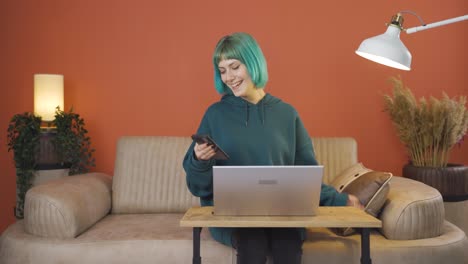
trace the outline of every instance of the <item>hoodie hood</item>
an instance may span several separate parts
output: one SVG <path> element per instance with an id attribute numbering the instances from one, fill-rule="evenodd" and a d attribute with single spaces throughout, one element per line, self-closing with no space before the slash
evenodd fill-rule
<path id="1" fill-rule="evenodd" d="M 224 95 L 221 99 L 221 103 L 229 104 L 230 106 L 243 109 L 245 116 L 245 126 L 248 127 L 249 121 L 249 114 L 251 109 L 257 109 L 260 113 L 262 125 L 265 123 L 265 109 L 273 106 L 281 102 L 282 100 L 267 93 L 266 93 L 264 97 L 256 104 L 251 103 L 243 99 L 232 94 L 228 94 Z"/>

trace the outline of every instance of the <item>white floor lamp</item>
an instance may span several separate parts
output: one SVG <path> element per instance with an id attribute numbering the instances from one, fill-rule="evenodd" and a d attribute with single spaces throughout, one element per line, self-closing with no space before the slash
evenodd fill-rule
<path id="1" fill-rule="evenodd" d="M 383 34 L 364 40 L 356 51 L 357 54 L 365 58 L 384 65 L 403 70 L 409 71 L 411 68 L 411 62 L 412 58 L 411 54 L 400 39 L 400 32 L 404 31 L 408 34 L 461 21 L 468 19 L 468 15 L 466 15 L 437 22 L 426 25 L 418 15 L 411 11 L 401 11 L 393 16 L 390 23 L 388 25 L 387 31 Z M 421 26 L 405 29 L 403 27 L 403 18 L 402 13 L 409 13 L 417 16 L 420 20 L 422 24 Z"/>

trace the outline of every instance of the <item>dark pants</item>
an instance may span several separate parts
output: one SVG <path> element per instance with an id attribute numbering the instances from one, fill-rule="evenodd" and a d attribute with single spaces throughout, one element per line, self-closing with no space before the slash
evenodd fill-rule
<path id="1" fill-rule="evenodd" d="M 300 230 L 296 228 L 239 228 L 234 231 L 232 239 L 233 245 L 237 252 L 237 264 L 265 264 L 267 256 L 270 252 L 273 259 L 273 264 L 301 264 L 302 250 L 303 239 L 302 241 Z"/>

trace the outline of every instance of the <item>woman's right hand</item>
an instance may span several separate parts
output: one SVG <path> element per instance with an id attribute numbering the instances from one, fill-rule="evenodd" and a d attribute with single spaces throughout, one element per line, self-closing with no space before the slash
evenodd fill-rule
<path id="1" fill-rule="evenodd" d="M 347 206 L 352 206 L 362 210 L 364 210 L 364 205 L 362 205 L 359 199 L 354 195 L 348 194 L 348 197 Z"/>
<path id="2" fill-rule="evenodd" d="M 208 145 L 207 143 L 201 144 L 195 143 L 194 151 L 195 155 L 198 160 L 203 160 L 205 161 L 210 159 L 215 155 L 215 151 L 213 147 L 213 145 Z"/>

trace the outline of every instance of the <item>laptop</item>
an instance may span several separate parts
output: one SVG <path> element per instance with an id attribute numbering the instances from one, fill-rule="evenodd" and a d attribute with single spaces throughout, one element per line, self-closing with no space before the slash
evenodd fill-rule
<path id="1" fill-rule="evenodd" d="M 323 170 L 323 166 L 213 166 L 214 215 L 237 216 L 312 216 L 316 214 L 316 210 L 319 205 Z"/>

